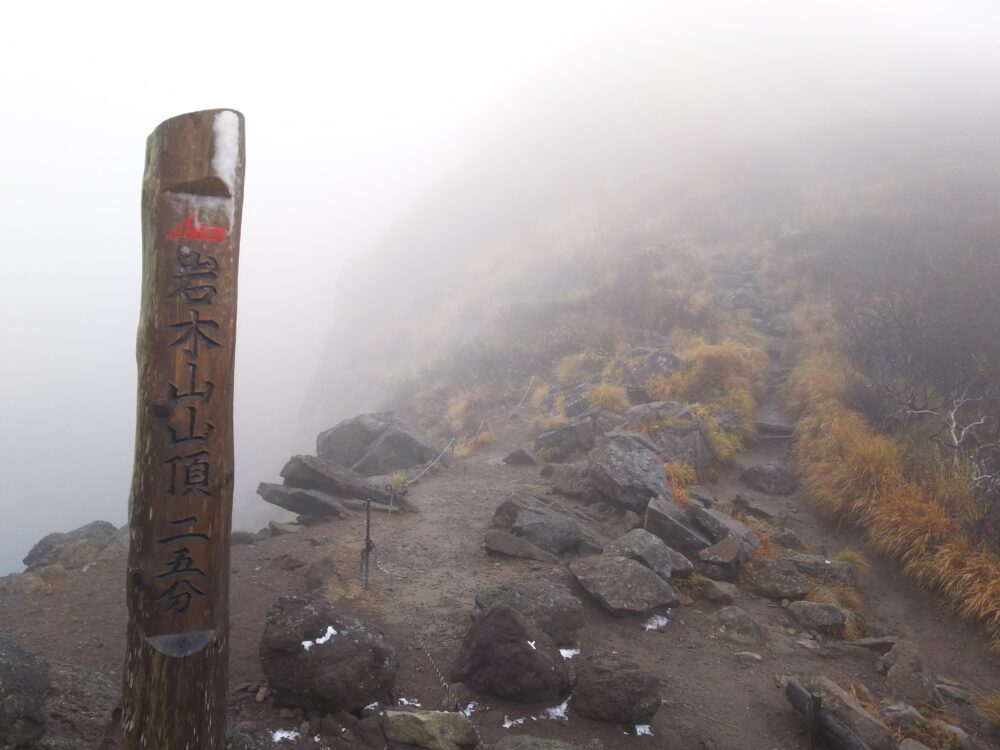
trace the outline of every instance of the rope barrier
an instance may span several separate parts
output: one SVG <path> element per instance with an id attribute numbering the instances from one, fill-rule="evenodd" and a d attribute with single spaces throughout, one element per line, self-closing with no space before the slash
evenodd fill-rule
<path id="1" fill-rule="evenodd" d="M 455 438 L 452 438 L 439 455 L 416 476 L 412 479 L 406 481 L 402 486 L 406 487 L 418 480 L 438 462 L 455 442 Z"/>

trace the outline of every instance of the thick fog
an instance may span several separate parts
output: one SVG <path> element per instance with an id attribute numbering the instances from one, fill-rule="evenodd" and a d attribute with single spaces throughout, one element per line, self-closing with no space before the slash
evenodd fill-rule
<path id="1" fill-rule="evenodd" d="M 437 343 L 475 334 L 478 323 L 450 307 L 448 291 L 479 277 L 484 300 L 500 287 L 492 265 L 497 258 L 535 258 L 544 271 L 547 255 L 601 244 L 600 230 L 649 218 L 640 197 L 663 184 L 682 195 L 681 176 L 763 154 L 772 165 L 808 154 L 812 143 L 847 141 L 855 130 L 891 120 L 915 150 L 939 148 L 941 133 L 927 121 L 994 116 L 1000 61 L 996 13 L 989 3 L 687 3 L 289 3 L 258 8 L 248 3 L 66 3 L 7 8 L 0 46 L 0 228 L 3 244 L 0 398 L 0 574 L 13 570 L 38 537 L 100 518 L 124 523 L 132 465 L 140 256 L 139 196 L 146 135 L 164 118 L 202 108 L 237 107 L 247 119 L 247 175 L 240 271 L 236 388 L 237 525 L 253 525 L 263 515 L 252 491 L 260 480 L 272 480 L 289 454 L 313 450 L 316 431 L 335 418 L 379 402 L 378 378 L 357 387 L 358 362 L 383 347 L 401 357 L 431 356 L 424 346 L 408 346 L 407 304 L 441 325 Z"/>

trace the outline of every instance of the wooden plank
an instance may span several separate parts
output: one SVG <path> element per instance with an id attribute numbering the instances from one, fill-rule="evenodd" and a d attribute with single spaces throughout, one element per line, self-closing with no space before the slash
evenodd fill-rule
<path id="1" fill-rule="evenodd" d="M 808 719 L 814 718 L 818 726 L 812 724 L 807 728 L 810 734 L 815 733 L 817 729 L 827 744 L 836 750 L 872 750 L 861 740 L 829 710 L 822 708 L 816 709 L 811 695 L 804 687 L 794 680 L 790 680 L 787 684 L 785 691 L 786 697 L 793 706 Z"/>
<path id="2" fill-rule="evenodd" d="M 137 346 L 138 378 L 136 445 L 130 504 L 130 548 L 127 573 L 128 636 L 123 681 L 123 731 L 126 750 L 221 750 L 224 746 L 228 659 L 228 609 L 231 512 L 234 474 L 233 445 L 233 392 L 239 247 L 245 154 L 243 115 L 231 110 L 208 110 L 182 115 L 163 122 L 148 138 L 142 196 L 142 294 Z"/>

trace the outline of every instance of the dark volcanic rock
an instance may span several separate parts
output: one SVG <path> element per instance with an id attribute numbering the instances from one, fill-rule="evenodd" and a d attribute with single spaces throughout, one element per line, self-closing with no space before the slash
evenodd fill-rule
<path id="1" fill-rule="evenodd" d="M 764 559 L 756 563 L 751 570 L 750 579 L 753 586 L 758 592 L 768 597 L 778 599 L 798 599 L 804 597 L 810 589 L 809 582 L 790 561 Z"/>
<path id="2" fill-rule="evenodd" d="M 829 559 L 822 556 L 797 553 L 785 554 L 785 559 L 789 560 L 800 572 L 824 582 L 846 586 L 854 586 L 857 582 L 857 570 L 849 564 L 842 561 Z"/>
<path id="3" fill-rule="evenodd" d="M 450 682 L 461 682 L 476 691 L 493 695 L 500 698 L 524 702 L 547 702 L 557 700 L 569 687 L 570 682 L 567 667 L 554 641 L 543 631 L 510 606 L 499 602 L 476 617 L 466 635 L 450 674 Z"/>
<path id="4" fill-rule="evenodd" d="M 766 631 L 760 623 L 751 615 L 741 608 L 734 606 L 728 606 L 721 609 L 709 617 L 709 622 L 712 628 L 728 640 L 740 643 L 760 643 L 767 639 Z"/>
<path id="5" fill-rule="evenodd" d="M 390 502 L 390 493 L 382 487 L 371 482 L 366 478 L 329 460 L 303 455 L 292 456 L 281 472 L 286 486 L 320 490 L 333 495 L 385 503 Z"/>
<path id="6" fill-rule="evenodd" d="M 626 414 L 625 429 L 641 429 L 664 461 L 674 461 L 692 466 L 701 477 L 712 468 L 714 456 L 706 437 L 703 423 L 693 413 L 690 406 L 672 401 L 663 401 L 639 405 L 630 409 Z"/>
<path id="7" fill-rule="evenodd" d="M 558 557 L 542 549 L 533 543 L 515 536 L 509 532 L 498 529 L 488 529 L 484 537 L 485 547 L 487 551 L 514 557 L 535 560 L 548 563 L 555 563 L 559 561 Z"/>
<path id="8" fill-rule="evenodd" d="M 373 701 L 390 703 L 396 675 L 397 661 L 395 652 L 377 632 L 355 619 L 339 613 L 324 598 L 308 596 L 284 596 L 268 612 L 260 647 L 262 667 L 276 705 L 333 713 L 339 710 L 357 712 Z"/>
<path id="9" fill-rule="evenodd" d="M 322 491 L 262 482 L 257 489 L 257 494 L 267 502 L 295 513 L 306 516 L 321 517 L 325 516 L 346 517 L 348 513 L 341 503 L 334 497 Z"/>
<path id="10" fill-rule="evenodd" d="M 496 528 L 507 531 L 516 536 L 526 540 L 548 552 L 557 555 L 578 545 L 582 537 L 580 526 L 576 519 L 557 507 L 548 504 L 536 497 L 521 491 L 514 493 L 496 509 L 492 523 Z"/>
<path id="11" fill-rule="evenodd" d="M 649 723 L 661 704 L 659 680 L 654 676 L 645 672 L 625 657 L 614 653 L 587 658 L 579 667 L 571 705 L 576 712 L 587 718 L 633 725 Z"/>
<path id="12" fill-rule="evenodd" d="M 720 542 L 732 535 L 737 537 L 752 549 L 760 547 L 760 540 L 754 531 L 741 521 L 714 509 L 706 508 L 693 503 L 688 506 L 690 513 L 702 527 L 706 529 L 714 541 Z"/>
<path id="13" fill-rule="evenodd" d="M 317 456 L 352 470 L 364 476 L 386 475 L 398 470 L 404 470 L 433 460 L 438 454 L 438 450 L 416 429 L 390 411 L 377 413 L 363 414 L 341 422 L 320 434 L 317 439 Z"/>
<path id="14" fill-rule="evenodd" d="M 685 367 L 685 361 L 671 352 L 661 349 L 637 348 L 632 351 L 633 357 L 638 358 L 638 362 L 626 375 L 621 383 L 626 389 L 631 400 L 636 403 L 643 403 L 651 400 L 651 396 L 646 389 L 650 380 L 657 376 L 667 376 Z"/>
<path id="15" fill-rule="evenodd" d="M 795 475 L 785 466 L 778 463 L 770 462 L 753 466 L 746 469 L 740 474 L 740 480 L 749 487 L 768 494 L 777 495 L 787 495 L 793 493 L 797 487 L 797 481 Z"/>
<path id="16" fill-rule="evenodd" d="M 548 461 L 562 461 L 574 454 L 588 451 L 594 447 L 595 439 L 592 419 L 585 417 L 579 417 L 560 427 L 544 432 L 537 436 L 534 446 L 536 451 Z"/>
<path id="17" fill-rule="evenodd" d="M 795 601 L 789 605 L 788 610 L 793 617 L 802 627 L 836 637 L 843 637 L 844 631 L 848 618 L 848 612 L 834 604 L 828 604 L 805 601 Z"/>
<path id="18" fill-rule="evenodd" d="M 552 492 L 572 497 L 600 497 L 587 473 L 587 467 L 579 464 L 549 464 L 551 471 L 544 475 L 552 482 Z"/>
<path id="19" fill-rule="evenodd" d="M 395 418 L 394 412 L 364 414 L 345 420 L 318 435 L 316 451 L 318 457 L 331 460 L 343 467 L 351 467 L 361 459 L 370 445 L 388 428 Z"/>
<path id="20" fill-rule="evenodd" d="M 659 496 L 650 500 L 645 513 L 645 528 L 665 541 L 669 546 L 685 551 L 695 551 L 709 546 L 713 543 L 695 523 L 689 512 L 667 497 Z"/>
<path id="21" fill-rule="evenodd" d="M 537 461 L 532 455 L 522 448 L 518 448 L 513 451 L 503 458 L 503 462 L 508 465 L 529 466 L 533 466 L 537 465 Z"/>
<path id="22" fill-rule="evenodd" d="M 679 598 L 673 589 L 658 575 L 640 563 L 625 557 L 595 556 L 576 560 L 569 565 L 570 570 L 584 589 L 598 600 L 607 610 L 616 615 L 647 614 L 675 607 L 679 604 Z"/>
<path id="23" fill-rule="evenodd" d="M 15 750 L 36 748 L 38 739 L 44 734 L 47 717 L 46 702 L 50 686 L 49 668 L 44 660 L 17 644 L 4 633 L 0 633 L 0 747 Z"/>
<path id="24" fill-rule="evenodd" d="M 118 530 L 113 524 L 105 521 L 95 521 L 68 532 L 57 532 L 46 535 L 33 546 L 23 561 L 28 571 L 57 563 L 63 564 L 67 568 L 79 567 L 97 557 L 104 546 L 114 538 Z"/>
<path id="25" fill-rule="evenodd" d="M 439 454 L 439 450 L 411 427 L 400 423 L 394 423 L 370 445 L 360 460 L 351 467 L 354 471 L 365 476 L 385 475 L 400 470 L 406 469 L 433 461 Z M 446 457 L 442 456 L 442 462 L 447 462 Z"/>
<path id="26" fill-rule="evenodd" d="M 723 566 L 731 570 L 735 571 L 748 561 L 752 551 L 746 543 L 734 535 L 730 535 L 721 541 L 709 547 L 699 551 L 698 558 L 704 562 Z"/>
<path id="27" fill-rule="evenodd" d="M 670 548 L 658 537 L 643 529 L 634 529 L 625 535 L 605 546 L 602 554 L 613 556 L 627 557 L 640 562 L 665 579 L 672 577 L 673 559 Z"/>
<path id="28" fill-rule="evenodd" d="M 47 703 L 48 717 L 45 734 L 38 747 L 42 750 L 75 750 L 97 747 L 103 738 L 105 730 L 119 701 L 120 693 L 118 685 L 97 672 L 80 667 L 52 664 L 50 668 L 51 690 Z"/>
<path id="29" fill-rule="evenodd" d="M 607 434 L 604 442 L 590 454 L 592 463 L 589 474 L 598 490 L 610 499 L 619 503 L 632 510 L 640 513 L 644 511 L 650 499 L 657 496 L 671 497 L 671 493 L 663 467 L 663 460 L 649 441 L 640 434 L 615 430 Z"/>
<path id="30" fill-rule="evenodd" d="M 560 646 L 572 645 L 575 641 L 577 632 L 583 623 L 583 604 L 565 585 L 555 582 L 514 582 L 484 589 L 475 595 L 476 608 L 487 609 L 497 602 L 511 606 L 549 635 Z"/>

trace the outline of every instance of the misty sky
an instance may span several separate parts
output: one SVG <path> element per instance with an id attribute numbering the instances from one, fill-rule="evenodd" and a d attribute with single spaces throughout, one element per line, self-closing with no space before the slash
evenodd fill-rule
<path id="1" fill-rule="evenodd" d="M 228 106 L 243 111 L 247 122 L 247 169 L 240 272 L 236 389 L 237 503 L 250 503 L 257 481 L 272 479 L 288 454 L 312 450 L 315 436 L 296 429 L 324 342 L 324 326 L 346 261 L 362 254 L 415 209 L 421 198 L 513 131 L 535 127 L 574 130 L 598 121 L 607 153 L 633 146 L 638 124 L 680 120 L 710 131 L 716 143 L 768 137 L 804 126 L 877 115 L 950 98 L 974 101 L 985 86 L 997 87 L 998 22 L 990 3 L 763 2 L 757 3 L 502 2 L 217 3 L 205 1 L 166 3 L 21 3 L 5 9 L 0 38 L 0 229 L 2 233 L 0 411 L 0 575 L 13 569 L 41 535 L 102 518 L 121 524 L 125 519 L 132 460 L 140 255 L 139 197 L 146 135 L 162 120 L 187 111 Z"/>

